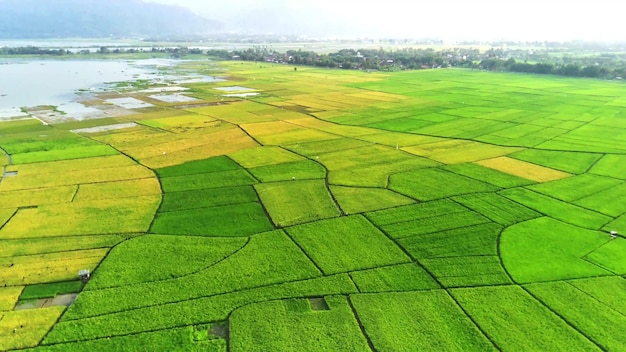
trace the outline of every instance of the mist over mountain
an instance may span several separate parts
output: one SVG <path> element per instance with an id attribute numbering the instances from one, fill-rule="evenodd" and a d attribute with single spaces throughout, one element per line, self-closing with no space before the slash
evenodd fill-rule
<path id="1" fill-rule="evenodd" d="M 178 6 L 144 2 L 139 0 L 0 0 L 0 38 L 47 38 L 68 37 L 91 38 L 116 37 L 167 37 L 210 33 L 220 30 L 222 24 L 197 15 L 189 9 Z"/>
<path id="2" fill-rule="evenodd" d="M 324 0 L 306 1 L 284 0 L 239 0 L 227 2 L 214 0 L 145 0 L 152 2 L 184 6 L 203 16 L 221 21 L 224 25 L 223 32 L 249 34 L 274 34 L 295 36 L 344 37 L 443 39 L 452 41 L 465 40 L 483 40 L 556 41 L 575 40 L 626 41 L 626 35 L 623 29 L 623 11 L 618 11 L 615 0 L 578 0 L 568 2 L 538 0 L 514 0 L 510 1 L 484 0 L 411 1 L 405 0 Z"/>

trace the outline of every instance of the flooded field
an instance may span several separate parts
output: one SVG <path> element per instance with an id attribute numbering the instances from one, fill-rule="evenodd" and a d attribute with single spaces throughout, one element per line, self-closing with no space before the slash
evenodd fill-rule
<path id="1" fill-rule="evenodd" d="M 132 89 L 134 82 L 148 82 L 152 85 L 164 85 L 153 89 L 157 92 L 169 91 L 171 85 L 194 82 L 215 82 L 224 80 L 218 77 L 176 72 L 176 65 L 181 61 L 160 59 L 131 61 L 123 60 L 48 60 L 0 59 L 0 120 L 20 119 L 29 116 L 31 111 L 46 111 L 42 120 L 61 118 L 65 120 L 81 120 L 106 116 L 111 116 L 112 112 L 104 113 L 100 107 L 84 105 L 84 101 L 93 100 L 98 93 Z M 122 104 L 124 108 L 129 109 L 146 107 L 146 104 Z M 180 87 L 172 87 L 172 91 L 180 90 Z M 120 82 L 129 82 L 121 85 Z"/>

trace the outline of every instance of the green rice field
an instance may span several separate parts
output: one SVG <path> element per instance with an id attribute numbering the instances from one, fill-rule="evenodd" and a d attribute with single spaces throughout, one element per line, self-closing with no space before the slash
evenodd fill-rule
<path id="1" fill-rule="evenodd" d="M 623 82 L 450 69 L 391 72 L 365 72 L 230 61 L 217 63 L 224 82 L 186 84 L 193 102 L 162 105 L 111 118 L 48 124 L 29 118 L 0 123 L 0 351 L 300 351 L 626 351 L 626 132 Z M 249 88 L 260 94 L 246 97 L 223 97 L 217 88 L 235 85 Z M 182 63 L 181 69 L 202 69 L 204 62 Z M 83 283 L 77 274 L 86 268 L 91 276 Z M 116 130 L 106 126 L 134 122 Z M 149 99 L 141 92 L 131 92 L 133 97 Z"/>

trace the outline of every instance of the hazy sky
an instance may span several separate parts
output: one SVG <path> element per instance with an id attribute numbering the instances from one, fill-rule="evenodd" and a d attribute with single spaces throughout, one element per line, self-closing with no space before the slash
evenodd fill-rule
<path id="1" fill-rule="evenodd" d="M 278 33 L 365 36 L 393 37 L 460 39 L 568 40 L 572 39 L 597 40 L 626 40 L 626 32 L 623 28 L 623 4 L 613 0 L 542 0 L 465 0 L 430 1 L 416 0 L 319 0 L 311 1 L 287 0 L 235 0 L 227 1 L 205 0 L 146 0 L 148 1 L 185 6 L 203 16 L 222 21 L 230 27 L 249 31 Z"/>

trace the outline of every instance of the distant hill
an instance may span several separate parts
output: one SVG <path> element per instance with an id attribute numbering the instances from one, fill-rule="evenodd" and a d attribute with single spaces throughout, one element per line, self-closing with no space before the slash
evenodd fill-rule
<path id="1" fill-rule="evenodd" d="M 220 26 L 218 22 L 209 20 L 181 7 L 144 2 L 139 0 L 0 0 L 0 38 L 8 39 L 76 37 L 89 38 L 118 37 L 127 37 L 138 36 L 163 38 L 186 35 L 207 33 L 219 30 Z"/>

